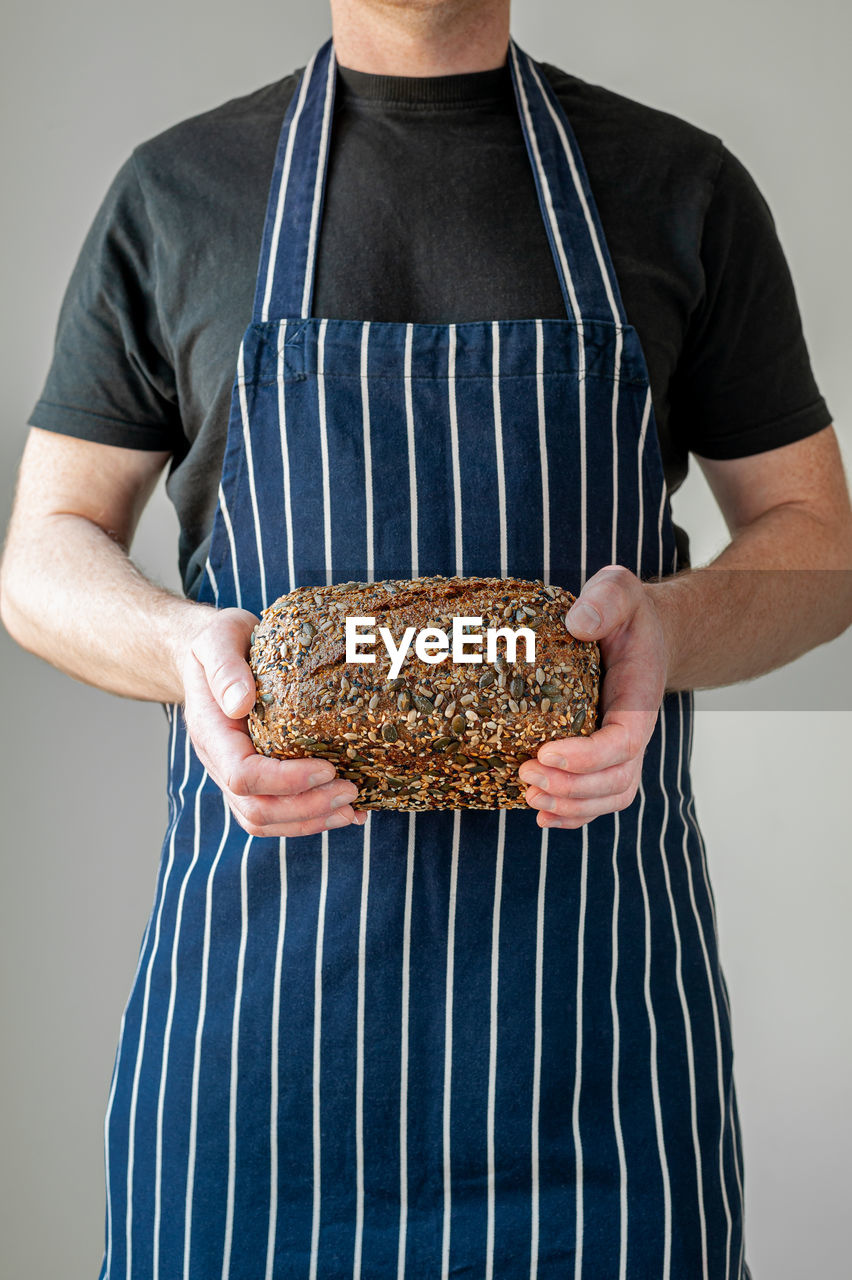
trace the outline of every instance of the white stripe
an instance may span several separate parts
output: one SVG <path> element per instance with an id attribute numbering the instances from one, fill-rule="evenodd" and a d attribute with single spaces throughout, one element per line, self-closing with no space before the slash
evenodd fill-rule
<path id="1" fill-rule="evenodd" d="M 286 426 L 284 358 L 287 323 L 285 318 L 279 326 L 277 376 L 279 430 L 281 446 L 284 495 L 285 521 L 288 563 L 289 591 L 294 591 L 296 583 L 294 560 L 294 547 L 289 455 Z"/>
<path id="2" fill-rule="evenodd" d="M 246 464 L 254 523 L 263 609 L 267 607 L 267 594 L 265 568 L 257 500 L 250 429 L 245 382 L 244 355 L 244 343 L 241 341 L 238 357 L 238 373 L 237 380 L 243 432 L 243 441 L 246 458 Z"/>
<path id="3" fill-rule="evenodd" d="M 218 607 L 219 591 L 218 584 L 211 565 L 208 554 L 205 566 L 206 571 L 210 580 L 213 589 L 215 603 Z"/>
<path id="4" fill-rule="evenodd" d="M 664 1204 L 664 1248 L 663 1271 L 660 1280 L 669 1280 L 671 1265 L 672 1233 L 672 1209 L 670 1177 L 666 1155 L 662 1122 L 657 1059 L 657 1029 L 650 989 L 651 949 L 651 925 L 649 900 L 641 849 L 642 826 L 646 799 L 643 782 L 640 777 L 639 789 L 640 803 L 638 817 L 636 849 L 637 862 L 643 899 L 645 923 L 644 996 L 650 1031 L 650 1069 L 653 1105 L 658 1153 L 662 1176 Z"/>
<path id="5" fill-rule="evenodd" d="M 724 1137 L 726 1125 L 720 1023 L 710 961 L 704 931 L 696 901 L 692 871 L 687 845 L 688 837 L 688 827 L 684 811 L 684 794 L 682 784 L 684 737 L 683 694 L 678 691 L 679 723 L 679 747 L 677 776 L 678 810 L 683 829 L 682 842 L 682 851 L 687 874 L 690 901 L 704 961 L 712 1010 L 716 1053 L 717 1087 L 720 1111 L 719 1164 L 719 1179 L 727 1225 L 726 1264 L 725 1280 L 730 1276 L 730 1254 L 732 1231 L 732 1221 L 725 1180 L 724 1165 Z"/>
<path id="6" fill-rule="evenodd" d="M 287 855 L 286 836 L 279 839 L 279 920 L 275 956 L 271 1035 L 270 1087 L 270 1191 L 265 1280 L 272 1280 L 274 1271 L 278 1197 L 278 1091 L 281 982 L 287 903 Z"/>
<path id="7" fill-rule="evenodd" d="M 122 1056 L 127 1011 L 137 982 L 154 915 L 153 907 L 148 919 L 140 947 L 131 988 L 123 1010 L 120 1025 L 117 1051 L 104 1122 L 104 1147 L 106 1202 L 106 1233 L 107 1237 L 105 1275 L 109 1278 L 112 1256 L 113 1231 L 111 1193 L 109 1128 Z M 170 726 L 169 770 L 167 787 L 170 805 L 170 820 L 164 842 L 170 840 L 173 827 L 177 820 L 177 802 L 172 789 L 172 776 L 178 720 L 176 704 L 165 704 Z"/>
<path id="8" fill-rule="evenodd" d="M 410 515 L 411 564 L 411 578 L 419 577 L 417 481 L 416 470 L 413 406 L 412 399 L 412 347 L 413 325 L 409 323 L 406 327 L 406 335 L 404 353 L 404 383 L 406 418 L 409 474 Z"/>
<path id="9" fill-rule="evenodd" d="M 223 488 L 221 482 L 218 487 L 219 504 L 225 524 L 230 547 L 237 608 L 242 608 L 240 582 L 236 550 L 233 528 Z"/>
<path id="10" fill-rule="evenodd" d="M 486 1280 L 492 1280 L 494 1269 L 495 1191 L 495 1120 L 498 1023 L 499 941 L 505 835 L 506 809 L 501 809 L 499 813 L 492 923 L 489 1060 L 487 1118 L 487 1156 L 488 1172 L 486 1260 Z"/>
<path id="11" fill-rule="evenodd" d="M 661 733 L 659 782 L 664 804 L 663 819 L 659 835 L 659 849 L 669 905 L 675 945 L 675 979 L 684 1024 L 690 1104 L 690 1119 L 696 1170 L 698 1211 L 700 1221 L 703 1280 L 708 1280 L 707 1245 L 703 1190 L 703 1175 L 697 1125 L 697 1104 L 693 1037 L 691 1017 L 683 983 L 682 962 L 682 943 L 665 848 L 665 838 L 668 827 L 670 804 L 664 777 L 667 734 L 667 708 L 664 700 L 660 712 Z"/>
<path id="12" fill-rule="evenodd" d="M 308 62 L 302 77 L 296 108 L 290 124 L 276 208 L 267 267 L 267 276 L 261 316 L 263 321 L 269 320 L 269 309 L 278 250 L 278 246 L 294 145 L 299 121 L 303 108 L 309 83 L 313 72 L 316 54 Z"/>
<path id="13" fill-rule="evenodd" d="M 577 945 L 575 1078 L 573 1095 L 572 1122 L 575 1156 L 575 1180 L 576 1184 L 575 1217 L 575 1248 L 574 1271 L 575 1280 L 582 1276 L 584 1217 L 583 1153 L 579 1120 L 579 1110 L 582 1079 L 584 946 L 588 869 L 588 823 L 582 826 L 582 847 L 580 881 L 579 922 Z"/>
<path id="14" fill-rule="evenodd" d="M 328 831 L 324 830 L 321 837 L 321 879 L 316 938 L 314 988 L 313 1080 L 313 1198 L 311 1242 L 309 1280 L 316 1280 L 317 1275 L 321 1198 L 321 1130 L 320 1097 L 322 991 L 322 965 L 328 874 Z"/>
<path id="15" fill-rule="evenodd" d="M 229 1279 L 233 1241 L 236 1167 L 238 1074 L 239 1064 L 239 1026 L 248 930 L 247 864 L 248 852 L 254 837 L 249 835 L 245 843 L 241 860 L 241 931 L 237 965 L 231 1040 L 228 1153 L 228 1175 L 222 1274 L 222 1280 Z"/>
<path id="16" fill-rule="evenodd" d="M 541 320 L 536 319 L 536 378 L 540 464 L 541 472 L 543 561 L 542 580 L 547 585 L 550 581 L 550 514 L 549 475 L 546 430 L 546 422 L 543 367 L 543 326 Z"/>
<path id="17" fill-rule="evenodd" d="M 170 1043 L 178 981 L 177 961 L 182 921 L 183 908 L 188 881 L 198 861 L 200 850 L 200 805 L 202 791 L 208 775 L 205 767 L 196 792 L 194 810 L 193 854 L 180 885 L 173 935 L 170 969 L 170 992 L 163 1040 L 161 1070 L 158 1097 L 155 1145 L 154 1217 L 153 1232 L 153 1280 L 158 1280 L 160 1268 L 160 1232 L 162 1205 L 162 1158 L 164 1109 L 169 1060 Z"/>
<path id="18" fill-rule="evenodd" d="M 492 390 L 498 497 L 500 563 L 500 576 L 505 579 L 508 575 L 508 560 L 506 498 L 500 393 L 500 351 L 499 322 L 492 323 Z"/>
<path id="19" fill-rule="evenodd" d="M 642 571 L 643 538 L 644 530 L 644 494 L 643 471 L 643 458 L 651 406 L 651 394 L 650 387 L 646 395 L 637 450 L 638 486 L 638 501 L 639 509 L 636 572 L 641 577 Z"/>
<path id="20" fill-rule="evenodd" d="M 581 555 L 579 588 L 585 584 L 587 569 L 587 496 L 586 453 L 586 397 L 585 390 L 586 368 L 584 326 L 560 230 L 553 206 L 549 182 L 542 162 L 525 88 L 518 63 L 517 51 L 513 41 L 511 45 L 517 81 L 535 164 L 544 198 L 549 223 L 564 277 L 577 332 L 578 354 L 578 406 L 580 437 L 579 475 L 580 481 L 580 527 Z M 545 103 L 550 107 L 531 59 L 526 58 Z"/>
<path id="21" fill-rule="evenodd" d="M 663 577 L 663 525 L 666 495 L 666 489 L 665 482 L 663 482 L 658 517 L 658 558 L 660 567 L 658 576 Z"/>
<path id="22" fill-rule="evenodd" d="M 365 528 L 367 563 L 366 581 L 370 582 L 374 581 L 373 477 L 372 472 L 371 436 L 368 369 L 368 349 L 370 321 L 362 325 L 361 366 L 362 427 L 365 477 Z"/>
<path id="23" fill-rule="evenodd" d="M 449 418 L 450 428 L 454 495 L 455 535 L 455 572 L 457 576 L 463 576 L 463 541 L 460 463 L 456 395 L 456 366 L 457 332 L 455 323 L 449 326 L 448 367 Z"/>
<path id="24" fill-rule="evenodd" d="M 612 478 L 612 518 L 611 563 L 617 563 L 618 499 L 619 495 L 618 484 L 618 412 L 623 342 L 622 330 L 620 326 L 616 330 L 616 344 L 615 348 L 611 430 L 613 463 Z"/>
<path id="25" fill-rule="evenodd" d="M 529 56 L 527 58 L 530 70 L 540 92 L 545 105 L 553 121 L 563 146 L 579 202 L 583 210 L 594 252 L 600 271 L 607 299 L 615 324 L 620 327 L 620 318 L 609 273 L 605 264 L 601 245 L 581 181 L 573 152 L 568 142 L 563 123 L 544 89 L 535 64 Z"/>
<path id="26" fill-rule="evenodd" d="M 415 849 L 415 812 L 409 812 L 409 819 L 403 937 L 401 1023 L 400 1131 L 400 1211 L 397 1274 L 399 1280 L 404 1276 L 407 1230 L 408 1188 L 407 1143 L 408 1061 L 410 958 L 410 944 L 413 876 Z"/>
<path id="27" fill-rule="evenodd" d="M 318 403 L 323 493 L 323 526 L 326 584 L 331 586 L 332 580 L 331 516 L 330 511 L 330 480 L 326 412 L 324 361 L 324 350 L 327 319 L 322 319 L 319 328 L 317 361 L 318 359 L 317 378 Z"/>
<path id="28" fill-rule="evenodd" d="M 307 252 L 306 269 L 301 314 L 303 318 L 308 317 L 311 291 L 313 282 L 315 263 L 315 252 L 328 142 L 336 63 L 333 47 L 329 57 L 319 153 L 317 160 L 314 194 Z"/>
<path id="29" fill-rule="evenodd" d="M 740 1165 L 739 1145 L 734 1120 L 734 1108 L 733 1090 L 729 1090 L 728 1103 L 728 1123 L 731 1133 L 734 1157 L 734 1167 L 741 1210 L 741 1225 L 739 1254 L 737 1268 L 737 1280 L 741 1280 L 744 1263 L 745 1240 L 743 1223 L 745 1214 L 744 1193 Z M 699 843 L 701 868 L 706 898 L 711 914 L 716 951 L 718 956 L 719 940 L 718 927 L 714 899 L 710 884 L 704 839 L 695 814 L 693 793 L 688 801 L 685 811 Z M 693 691 L 683 691 L 691 710 L 687 760 L 691 760 L 693 745 L 693 736 L 695 720 L 694 695 Z M 719 988 L 729 1027 L 731 1026 L 731 1010 L 723 974 L 720 967 L 719 972 Z"/>
<path id="30" fill-rule="evenodd" d="M 617 810 L 614 814 L 614 831 L 612 857 L 613 887 L 612 928 L 612 950 L 610 1000 L 613 1034 L 612 1081 L 611 1087 L 613 1120 L 619 1164 L 620 1210 L 619 1261 L 618 1280 L 626 1280 L 628 1229 L 628 1175 L 621 1119 L 619 1079 L 620 1057 L 620 1023 L 617 1000 L 618 950 L 618 921 L 620 902 L 620 876 L 618 868 L 618 851 L 620 840 L 620 815 Z"/>
<path id="31" fill-rule="evenodd" d="M 539 1164 L 540 1142 L 540 1090 L 542 1047 L 542 1006 L 544 917 L 549 828 L 542 828 L 541 836 L 536 935 L 534 1048 L 531 1141 L 531 1188 L 532 1194 L 530 1280 L 536 1280 L 538 1267 L 540 1212 L 540 1187 Z"/>
<path id="32" fill-rule="evenodd" d="M 366 947 L 366 936 L 370 859 L 370 846 L 372 813 L 368 810 L 363 832 L 362 878 L 359 931 L 357 1005 L 356 1082 L 356 1223 L 353 1270 L 353 1280 L 360 1280 L 362 1259 L 364 1208 L 364 1120 L 363 1115 Z"/>
<path id="33" fill-rule="evenodd" d="M 444 1197 L 442 1251 L 442 1280 L 448 1280 L 449 1272 L 451 1217 L 451 1096 L 453 1021 L 454 949 L 461 811 L 457 809 L 453 815 L 453 826 L 449 898 L 445 993 L 445 1032 L 443 1106 L 443 1183 Z"/>
<path id="34" fill-rule="evenodd" d="M 222 802 L 224 818 L 223 831 L 217 852 L 208 874 L 206 886 L 204 934 L 203 940 L 199 1005 L 196 1028 L 193 1065 L 185 1211 L 184 1255 L 183 1280 L 189 1280 L 190 1268 L 193 1195 L 197 1139 L 197 1128 L 201 1051 L 207 1000 L 209 961 L 212 924 L 212 896 L 213 880 L 229 834 L 231 814 L 223 795 Z"/>
<path id="35" fill-rule="evenodd" d="M 581 550 L 580 573 L 579 585 L 581 589 L 585 583 L 587 574 L 587 517 L 588 487 L 586 453 L 586 409 L 585 378 L 579 382 L 578 394 L 579 434 L 580 524 Z"/>
<path id="36" fill-rule="evenodd" d="M 130 1280 L 132 1273 L 133 1178 L 135 1147 L 135 1128 L 140 1076 L 145 1046 L 152 971 L 154 960 L 158 952 L 162 914 L 169 880 L 174 860 L 177 820 L 171 832 L 167 865 L 163 880 L 156 920 L 153 946 L 147 962 L 139 1038 L 133 1081 L 128 1126 L 128 1145 L 126 1199 L 126 1277 Z M 178 811 L 182 810 L 184 793 L 190 770 L 190 740 L 188 730 L 185 734 L 185 768 L 178 795 Z"/>
<path id="37" fill-rule="evenodd" d="M 729 1122 L 732 1134 L 734 1155 L 734 1165 L 739 1197 L 742 1210 L 740 1218 L 740 1242 L 737 1271 L 738 1280 L 742 1276 L 744 1265 L 745 1233 L 744 1223 L 745 1219 L 745 1201 L 740 1169 L 740 1153 L 733 1113 L 734 1097 L 732 1092 L 729 1099 Z M 750 1274 L 746 1267 L 746 1275 Z"/>

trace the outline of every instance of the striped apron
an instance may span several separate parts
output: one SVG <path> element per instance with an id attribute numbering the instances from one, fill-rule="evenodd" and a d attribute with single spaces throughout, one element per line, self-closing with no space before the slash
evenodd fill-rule
<path id="1" fill-rule="evenodd" d="M 239 827 L 195 754 L 178 707 L 169 707 L 169 819 L 152 907 L 121 1026 L 105 1121 L 106 1247 L 100 1280 L 261 1280 L 448 1276 L 596 1280 L 743 1280 L 743 1186 L 727 991 L 719 963 L 714 905 L 690 783 L 693 695 L 671 692 L 663 700 L 635 802 L 578 830 L 538 828 L 534 811 L 373 812 L 365 823 L 306 838 L 251 838 Z M 626 315 L 571 126 L 537 64 L 509 41 L 515 99 L 567 311 L 564 319 L 487 320 L 449 325 L 343 321 L 310 315 L 337 69 L 331 40 L 308 63 L 282 124 L 260 257 L 254 314 L 242 344 L 202 602 L 256 611 L 295 586 L 435 574 L 514 575 L 578 588 L 601 565 L 618 561 L 647 580 L 676 570 L 675 542 L 642 349 Z"/>

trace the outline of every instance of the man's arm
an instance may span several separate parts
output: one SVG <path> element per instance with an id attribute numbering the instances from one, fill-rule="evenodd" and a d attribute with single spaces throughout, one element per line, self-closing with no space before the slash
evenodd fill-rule
<path id="1" fill-rule="evenodd" d="M 589 737 L 550 742 L 540 749 L 537 760 L 520 766 L 528 803 L 540 810 L 539 825 L 577 827 L 603 813 L 623 809 L 636 797 L 644 754 L 664 691 L 726 685 L 763 674 L 840 635 L 852 622 L 852 511 L 835 431 L 830 426 L 808 438 L 758 455 L 727 461 L 699 460 L 732 534 L 730 543 L 709 565 L 654 583 L 643 583 L 625 567 L 607 566 L 589 579 L 565 619 L 576 638 L 599 641 L 606 673 L 603 683 L 601 729 Z"/>
<path id="2" fill-rule="evenodd" d="M 357 820 L 349 803 L 358 792 L 352 783 L 336 777 L 333 766 L 322 760 L 276 761 L 256 754 L 243 721 L 255 699 L 255 682 L 246 660 L 250 634 L 257 619 L 248 611 L 199 605 L 151 583 L 131 562 L 128 552 L 140 515 L 170 454 L 103 445 L 33 428 L 25 446 L 0 576 L 0 614 L 8 631 L 21 645 L 77 679 L 127 697 L 185 704 L 186 722 L 197 753 L 223 791 L 238 822 L 251 834 L 272 836 L 308 834 Z"/>

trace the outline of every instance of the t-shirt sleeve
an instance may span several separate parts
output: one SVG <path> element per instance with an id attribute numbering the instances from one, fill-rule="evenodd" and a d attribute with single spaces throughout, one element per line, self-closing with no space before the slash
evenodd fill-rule
<path id="1" fill-rule="evenodd" d="M 91 225 L 65 291 L 57 325 L 53 355 L 42 393 L 28 421 L 36 427 L 107 444 L 140 449 L 177 451 L 182 435 L 174 368 L 158 317 L 155 271 L 155 243 L 142 190 L 132 155 L 117 173 Z"/>
<path id="2" fill-rule="evenodd" d="M 705 219 L 700 250 L 704 280 L 703 297 L 690 319 L 672 391 L 672 417 L 677 431 L 694 453 L 713 459 L 737 458 L 776 448 L 811 435 L 830 424 L 831 416 L 814 378 L 790 270 L 771 213 L 753 178 L 735 156 L 724 148 Z"/>

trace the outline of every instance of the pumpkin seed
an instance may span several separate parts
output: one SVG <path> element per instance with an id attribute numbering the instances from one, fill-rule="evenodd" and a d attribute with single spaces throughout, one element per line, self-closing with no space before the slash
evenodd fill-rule
<path id="1" fill-rule="evenodd" d="M 541 685 L 542 694 L 553 701 L 560 701 L 564 696 L 564 692 L 561 686 L 546 682 Z"/>
<path id="2" fill-rule="evenodd" d="M 430 699 L 419 694 L 415 694 L 413 699 L 415 707 L 422 713 L 426 715 L 432 715 L 435 709 L 433 704 Z"/>
<path id="3" fill-rule="evenodd" d="M 387 683 L 386 687 L 389 692 L 395 692 L 403 688 L 405 684 L 405 680 L 402 678 L 396 678 Z"/>
<path id="4" fill-rule="evenodd" d="M 571 721 L 571 729 L 573 733 L 578 733 L 582 728 L 585 722 L 587 715 L 587 707 L 584 703 L 574 715 Z"/>
<path id="5" fill-rule="evenodd" d="M 407 689 L 405 689 L 398 695 L 397 704 L 399 711 L 406 714 L 410 709 L 411 705 L 411 698 Z"/>
<path id="6" fill-rule="evenodd" d="M 523 678 L 519 676 L 515 676 L 510 683 L 509 690 L 512 698 L 517 700 L 522 697 L 525 687 L 525 682 Z"/>
<path id="7" fill-rule="evenodd" d="M 452 730 L 454 734 L 459 735 L 465 731 L 466 727 L 466 721 L 464 717 L 460 715 L 453 717 L 451 724 Z"/>
<path id="8" fill-rule="evenodd" d="M 391 723 L 387 723 L 382 726 L 381 732 L 382 738 L 387 742 L 394 742 L 398 740 L 398 733 L 396 727 Z"/>
<path id="9" fill-rule="evenodd" d="M 480 688 L 484 689 L 490 687 L 495 682 L 495 673 L 488 668 L 481 676 L 478 682 Z"/>

